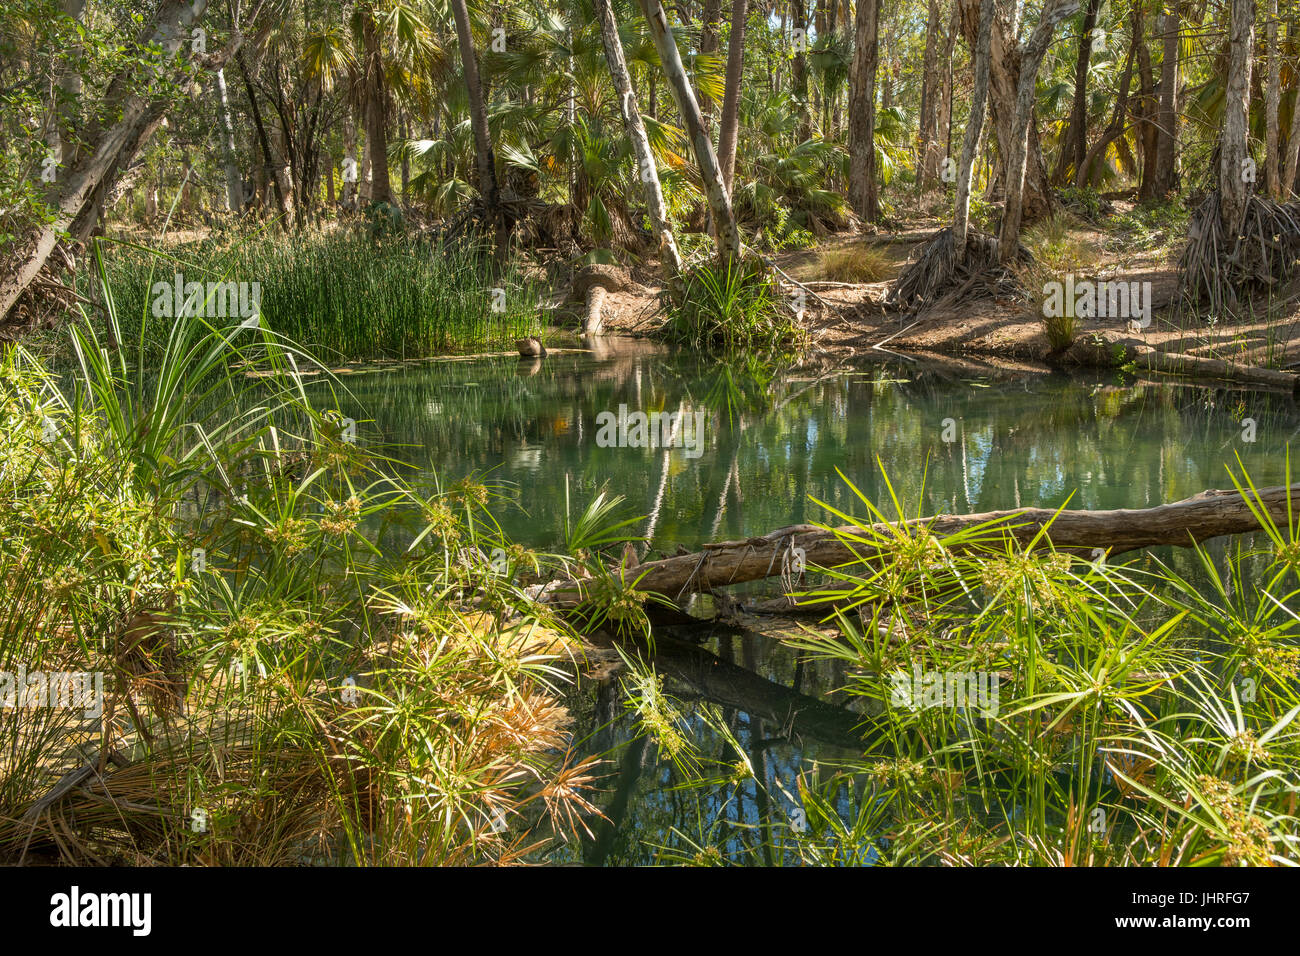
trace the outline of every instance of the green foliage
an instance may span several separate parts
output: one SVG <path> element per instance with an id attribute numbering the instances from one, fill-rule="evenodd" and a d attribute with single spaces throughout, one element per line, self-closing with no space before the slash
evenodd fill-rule
<path id="1" fill-rule="evenodd" d="M 450 351 L 511 348 L 516 339 L 538 333 L 539 292 L 515 262 L 496 275 L 489 254 L 467 243 L 441 244 L 404 237 L 394 206 L 376 206 L 365 231 L 306 235 L 288 238 L 263 234 L 228 244 L 215 239 L 177 247 L 168 257 L 135 247 L 117 248 L 107 261 L 107 281 L 114 293 L 129 336 L 142 335 L 150 350 L 160 350 L 169 334 L 168 323 L 149 316 L 155 282 L 171 283 L 178 271 L 189 281 L 259 282 L 264 325 L 314 350 L 341 353 L 349 357 L 423 357 Z"/>
<path id="2" fill-rule="evenodd" d="M 774 280 L 761 263 L 728 262 L 725 266 L 712 263 L 699 266 L 685 276 L 682 299 L 669 307 L 664 333 L 669 340 L 694 348 L 753 349 L 779 349 L 797 342 L 802 334 L 793 317 L 785 308 Z"/>
<path id="3" fill-rule="evenodd" d="M 746 752 L 738 744 L 714 758 L 692 749 L 683 728 L 712 719 L 666 697 L 647 667 L 636 669 L 634 702 L 644 731 L 661 745 L 695 797 L 715 807 L 757 787 L 761 817 L 728 845 L 739 862 L 817 865 L 1259 865 L 1300 865 L 1295 835 L 1300 774 L 1300 618 L 1292 609 L 1300 595 L 1300 523 L 1274 521 L 1261 506 L 1247 476 L 1234 478 L 1266 532 L 1229 550 L 1226 563 L 1196 549 L 1210 587 L 1191 582 L 1157 561 L 1151 570 L 1051 550 L 1041 531 L 1021 545 L 992 524 L 946 534 L 925 526 L 900 524 L 907 516 L 896 497 L 888 515 L 857 492 L 864 513 L 852 515 L 828 508 L 836 522 L 864 529 L 889 521 L 889 529 L 833 533 L 863 561 L 822 571 L 822 585 L 799 594 L 800 603 L 825 602 L 823 626 L 786 642 L 801 655 L 836 662 L 848 676 L 845 691 L 861 717 L 862 753 L 803 769 L 795 793 L 726 759 Z M 983 675 L 994 692 L 964 707 L 940 694 L 915 697 L 917 676 Z M 683 841 L 699 860 L 722 860 L 720 833 L 706 828 Z M 927 678 L 926 688 L 953 687 Z"/>
<path id="4" fill-rule="evenodd" d="M 1162 203 L 1149 203 L 1136 206 L 1129 212 L 1115 219 L 1114 224 L 1116 231 L 1111 234 L 1109 242 L 1112 249 L 1134 251 L 1174 250 L 1185 242 L 1191 213 L 1180 200 Z"/>
<path id="5" fill-rule="evenodd" d="M 510 862 L 579 827 L 592 763 L 571 759 L 556 687 L 566 674 L 556 665 L 573 633 L 525 595 L 517 578 L 526 567 L 558 566 L 500 539 L 484 487 L 469 480 L 426 496 L 405 484 L 389 461 L 338 425 L 339 412 L 310 403 L 297 369 L 311 359 L 266 330 L 185 317 L 172 324 L 162 356 L 124 350 L 114 297 L 106 296 L 111 341 L 83 321 L 70 329 L 79 363 L 71 378 L 53 375 L 19 346 L 0 355 L 0 541 L 0 671 L 101 673 L 103 720 L 64 706 L 0 708 L 0 858 L 91 863 L 246 865 Z M 28 813 L 62 774 L 87 765 L 100 768 L 87 788 L 63 792 L 52 814 Z M 504 567 L 485 558 L 490 548 L 508 555 Z M 333 405 L 348 409 L 348 396 L 334 391 Z"/>

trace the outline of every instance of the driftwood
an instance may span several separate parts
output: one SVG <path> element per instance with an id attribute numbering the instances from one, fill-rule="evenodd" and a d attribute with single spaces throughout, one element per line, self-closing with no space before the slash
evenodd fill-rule
<path id="1" fill-rule="evenodd" d="M 1020 544 L 1027 545 L 1047 526 L 1039 545 L 1091 553 L 1099 549 L 1112 556 L 1154 546 L 1188 547 L 1212 537 L 1256 531 L 1261 528 L 1245 499 L 1236 491 L 1209 490 L 1187 499 L 1150 508 L 1095 511 L 1060 511 L 1032 508 L 967 515 L 939 515 L 905 521 L 907 528 L 925 528 L 940 538 L 985 524 L 990 532 L 1000 527 Z M 858 564 L 880 554 L 871 544 L 842 537 L 850 534 L 874 540 L 889 535 L 890 524 L 878 524 L 867 530 L 849 524 L 833 531 L 803 523 L 780 529 L 759 537 L 706 545 L 703 550 L 629 567 L 624 574 L 640 591 L 653 592 L 675 599 L 693 593 L 791 573 L 795 547 L 802 550 L 806 567 L 834 568 Z M 1288 497 L 1292 511 L 1300 516 L 1300 484 L 1262 489 L 1251 495 L 1254 505 L 1284 527 L 1288 521 Z M 581 598 L 579 582 L 556 582 L 546 588 L 544 600 L 563 606 Z"/>

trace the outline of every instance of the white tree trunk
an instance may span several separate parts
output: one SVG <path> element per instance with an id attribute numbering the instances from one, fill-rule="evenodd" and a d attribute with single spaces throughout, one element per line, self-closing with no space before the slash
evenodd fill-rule
<path id="1" fill-rule="evenodd" d="M 226 186 L 226 203 L 227 211 L 237 214 L 241 211 L 243 187 L 236 156 L 236 147 L 226 82 L 223 69 L 217 69 L 215 76 L 215 87 L 217 94 L 217 110 L 220 129 L 220 139 Z"/>
<path id="2" fill-rule="evenodd" d="M 600 26 L 605 55 L 618 97 L 626 131 L 633 147 L 639 179 L 642 184 L 651 224 L 655 234 L 665 281 L 670 286 L 676 283 L 682 268 L 682 261 L 669 220 L 655 161 L 629 75 L 617 26 L 609 0 L 593 0 L 594 10 Z"/>
<path id="3" fill-rule="evenodd" d="M 675 40 L 668 26 L 667 16 L 659 0 L 638 0 L 650 29 L 672 97 L 682 119 L 696 159 L 716 231 L 719 260 L 725 263 L 743 256 L 743 247 L 727 189 L 695 95 L 681 61 Z"/>

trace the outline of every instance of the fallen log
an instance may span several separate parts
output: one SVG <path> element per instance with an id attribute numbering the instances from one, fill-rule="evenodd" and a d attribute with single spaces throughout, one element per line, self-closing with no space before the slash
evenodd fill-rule
<path id="1" fill-rule="evenodd" d="M 1038 545 L 1088 553 L 1096 550 L 1112 556 L 1154 546 L 1188 547 L 1213 537 L 1260 531 L 1259 521 L 1242 495 L 1235 491 L 1208 490 L 1190 498 L 1145 509 L 1075 511 L 1031 508 L 966 515 L 934 515 L 900 523 L 910 529 L 924 528 L 940 539 L 981 526 L 987 526 L 977 540 L 986 548 L 998 530 L 1023 545 L 1028 545 L 1046 528 Z M 867 562 L 882 552 L 872 544 L 888 538 L 895 523 L 879 523 L 866 528 L 849 524 L 832 530 L 808 524 L 788 526 L 758 537 L 706 545 L 703 550 L 632 566 L 623 572 L 639 591 L 659 593 L 675 600 L 685 595 L 790 573 L 795 554 L 807 568 L 838 568 Z M 1251 493 L 1252 503 L 1284 528 L 1288 522 L 1288 501 L 1292 513 L 1300 516 L 1300 484 L 1262 489 Z M 545 588 L 543 601 L 568 606 L 581 599 L 581 582 L 554 582 Z M 969 545 L 953 544 L 953 551 Z"/>
<path id="2" fill-rule="evenodd" d="M 1178 375 L 1196 375 L 1253 385 L 1284 389 L 1293 393 L 1300 391 L 1300 377 L 1294 373 L 1246 365 L 1182 353 L 1165 352 L 1150 348 L 1137 351 L 1136 362 L 1154 371 Z"/>

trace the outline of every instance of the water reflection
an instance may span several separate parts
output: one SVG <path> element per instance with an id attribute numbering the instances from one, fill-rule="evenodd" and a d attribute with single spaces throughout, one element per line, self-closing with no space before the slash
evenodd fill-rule
<path id="1" fill-rule="evenodd" d="M 1290 396 L 1140 379 L 1113 373 L 1081 377 L 992 371 L 975 374 L 945 364 L 888 361 L 851 368 L 766 368 L 754 362 L 720 363 L 690 354 L 665 354 L 642 343 L 606 339 L 599 353 L 559 353 L 531 362 L 512 358 L 445 362 L 348 378 L 354 417 L 372 419 L 374 430 L 416 469 L 449 481 L 474 472 L 506 486 L 515 506 L 497 515 L 510 535 L 536 548 L 555 548 L 560 540 L 566 493 L 578 508 L 605 487 L 626 497 L 650 540 L 651 557 L 715 540 L 747 537 L 797 522 L 838 521 L 813 499 L 853 517 L 866 514 L 850 483 L 890 514 L 888 481 L 910 515 L 1029 507 L 1144 508 L 1231 483 L 1225 466 L 1239 458 L 1260 486 L 1284 480 L 1285 448 L 1300 432 L 1300 414 Z M 764 635 L 710 625 L 665 641 L 658 665 L 676 695 L 718 703 L 734 735 L 772 795 L 796 793 L 794 778 L 809 758 L 829 759 L 852 744 L 853 717 L 835 704 L 844 676 L 833 663 L 808 661 Z M 737 856 L 745 846 L 766 846 L 765 821 L 786 820 L 794 804 L 775 805 L 753 784 L 689 793 L 678 790 L 675 768 L 637 739 L 613 676 L 586 682 L 572 703 L 587 751 L 617 749 L 603 806 L 610 820 L 586 846 L 569 848 L 556 858 L 595 863 L 634 863 L 691 858 L 705 844 Z M 597 417 L 620 407 L 647 413 L 704 412 L 702 455 L 690 458 L 687 447 L 600 447 Z M 696 721 L 701 748 L 734 763 L 729 744 Z M 1185 574 L 1196 573 L 1186 553 L 1164 554 Z M 784 862 L 768 847 L 768 862 Z"/>

